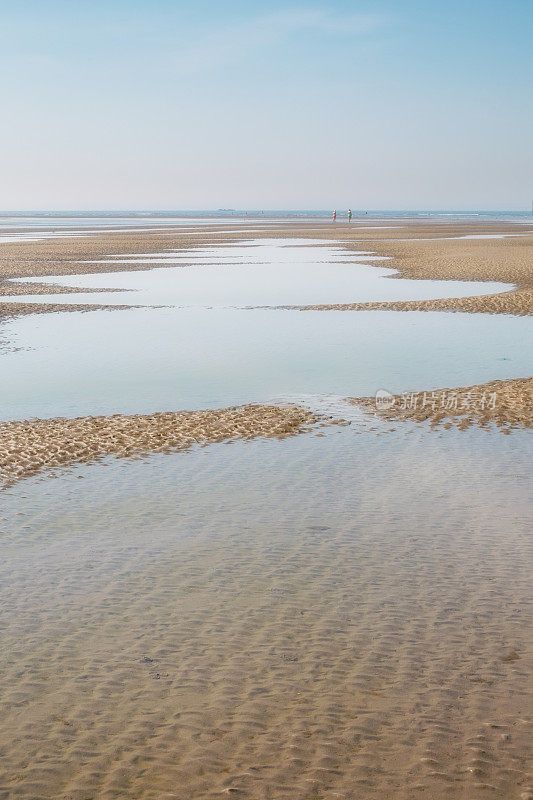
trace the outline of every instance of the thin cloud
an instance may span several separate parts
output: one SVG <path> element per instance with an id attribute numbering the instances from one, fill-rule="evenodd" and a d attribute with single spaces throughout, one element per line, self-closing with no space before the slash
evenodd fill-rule
<path id="1" fill-rule="evenodd" d="M 236 23 L 223 29 L 205 36 L 195 42 L 183 47 L 173 59 L 174 66 L 185 73 L 195 73 L 222 67 L 240 60 L 251 54 L 282 44 L 296 34 L 317 33 L 330 37 L 361 37 L 372 32 L 384 24 L 383 18 L 373 15 L 352 14 L 341 16 L 319 10 L 288 10 L 282 12 L 261 16 L 242 22 Z"/>

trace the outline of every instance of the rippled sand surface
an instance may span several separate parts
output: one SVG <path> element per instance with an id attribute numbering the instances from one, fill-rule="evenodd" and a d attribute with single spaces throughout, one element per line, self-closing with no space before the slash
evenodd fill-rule
<path id="1" fill-rule="evenodd" d="M 527 691 L 531 644 L 528 610 L 531 569 L 526 510 L 529 433 L 518 430 L 508 437 L 477 429 L 435 435 L 408 420 L 397 431 L 378 419 L 374 432 L 358 426 L 334 427 L 290 439 L 217 444 L 184 454 L 152 456 L 143 462 L 110 462 L 82 466 L 56 480 L 33 478 L 8 489 L 2 496 L 3 561 L 0 565 L 0 798 L 84 800 L 241 797 L 258 798 L 528 798 L 528 746 L 532 731 Z"/>
<path id="2" fill-rule="evenodd" d="M 235 439 L 251 439 L 258 436 L 282 438 L 302 432 L 318 421 L 318 417 L 306 409 L 290 406 L 247 405 L 222 409 L 157 413 L 146 415 L 122 415 L 77 417 L 73 419 L 61 418 L 0 422 L 0 481 L 10 483 L 44 471 L 97 460 L 105 456 L 126 457 L 156 452 L 184 451 L 197 444 L 203 445 Z"/>
<path id="3" fill-rule="evenodd" d="M 376 254 L 392 259 L 391 264 L 400 271 L 398 276 L 419 279 L 480 280 L 498 280 L 517 284 L 514 290 L 501 293 L 469 296 L 381 303 L 372 302 L 313 305 L 301 306 L 305 310 L 379 310 L 392 309 L 402 311 L 448 311 L 477 313 L 530 315 L 533 311 L 533 236 L 530 230 L 515 236 L 507 230 L 507 235 L 490 233 L 492 223 L 485 227 L 486 233 L 474 234 L 472 225 L 456 228 L 450 225 L 424 226 L 407 225 L 388 240 L 382 235 L 364 244 Z"/>
<path id="4" fill-rule="evenodd" d="M 351 399 L 352 403 L 363 407 L 389 420 L 402 420 L 409 419 L 421 422 L 429 420 L 432 426 L 448 428 L 455 424 L 462 430 L 476 424 L 483 428 L 493 423 L 507 434 L 518 427 L 533 428 L 533 378 L 500 381 L 493 381 L 483 384 L 457 388 L 448 388 L 429 391 L 406 392 L 402 394 L 395 395 L 385 392 L 372 397 Z"/>

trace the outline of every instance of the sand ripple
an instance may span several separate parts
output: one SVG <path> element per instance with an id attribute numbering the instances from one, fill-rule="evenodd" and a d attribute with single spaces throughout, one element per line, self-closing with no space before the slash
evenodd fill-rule
<path id="1" fill-rule="evenodd" d="M 429 420 L 432 426 L 438 426 L 441 422 L 446 429 L 455 424 L 460 429 L 465 429 L 475 424 L 484 427 L 492 423 L 499 427 L 506 433 L 515 427 L 533 428 L 533 378 L 500 381 L 494 381 L 484 384 L 452 389 L 447 388 L 432 391 L 408 392 L 398 395 L 386 395 L 382 398 L 371 397 L 350 399 L 352 403 L 360 405 L 389 420 L 408 419 L 419 422 Z"/>
<path id="2" fill-rule="evenodd" d="M 383 310 L 410 311 L 445 311 L 471 313 L 511 314 L 521 316 L 530 316 L 533 312 L 533 290 L 527 289 L 522 289 L 490 295 L 472 296 L 460 298 L 445 298 L 426 300 L 352 303 L 298 306 L 298 310 L 325 310 L 348 311 Z"/>
<path id="3" fill-rule="evenodd" d="M 352 303 L 301 306 L 302 310 L 379 310 L 420 311 L 457 311 L 471 313 L 494 313 L 528 315 L 533 314 L 533 236 L 527 234 L 516 236 L 498 239 L 467 239 L 459 237 L 479 234 L 492 235 L 500 230 L 512 233 L 512 228 L 505 229 L 490 223 L 482 226 L 446 224 L 428 226 L 406 225 L 401 237 L 388 240 L 375 234 L 372 243 L 363 238 L 356 243 L 359 248 L 364 240 L 365 247 L 378 255 L 391 258 L 393 267 L 398 270 L 398 278 L 446 280 L 498 281 L 515 284 L 517 288 L 511 291 L 490 295 L 415 301 Z"/>
<path id="4" fill-rule="evenodd" d="M 314 414 L 300 407 L 291 406 L 246 405 L 239 407 L 211 410 L 168 412 L 128 416 L 120 415 L 26 420 L 0 423 L 0 480 L 10 483 L 41 471 L 99 459 L 105 456 L 125 457 L 158 452 L 185 450 L 196 444 L 206 444 L 236 439 L 252 439 L 258 437 L 281 438 L 302 432 L 320 419 Z"/>

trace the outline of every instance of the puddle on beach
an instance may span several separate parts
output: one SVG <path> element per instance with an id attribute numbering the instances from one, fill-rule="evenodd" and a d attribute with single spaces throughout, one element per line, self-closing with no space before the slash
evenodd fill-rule
<path id="1" fill-rule="evenodd" d="M 118 271 L 121 265 L 144 265 L 142 270 L 41 278 L 43 283 L 94 289 L 124 289 L 128 292 L 99 292 L 92 297 L 86 293 L 12 297 L 14 301 L 69 303 L 130 304 L 192 306 L 225 306 L 234 307 L 321 304 L 353 302 L 419 300 L 498 293 L 514 288 L 508 284 L 489 282 L 414 280 L 393 277 L 397 271 L 381 264 L 388 261 L 367 252 L 359 253 L 311 239 L 264 239 L 247 242 L 237 245 L 223 245 L 173 251 L 157 254 L 138 254 L 102 259 L 93 263 L 113 264 Z"/>
<path id="2" fill-rule="evenodd" d="M 526 782 L 524 757 L 531 728 L 525 707 L 527 618 L 521 611 L 530 591 L 525 485 L 527 433 L 517 431 L 511 438 L 480 430 L 431 434 L 413 425 L 385 434 L 388 425 L 375 423 L 382 436 L 354 425 L 286 440 L 217 445 L 184 454 L 76 467 L 55 480 L 29 479 L 4 492 L 0 523 L 4 552 L 0 567 L 2 785 L 10 796 L 62 800 L 85 797 L 202 800 L 231 791 L 252 798 L 279 797 L 323 797 L 478 798 L 480 783 L 492 786 L 491 797 L 518 797 Z"/>
<path id="3" fill-rule="evenodd" d="M 533 323 L 531 318 L 430 312 L 309 312 L 278 310 L 184 309 L 169 308 L 40 315 L 19 317 L 5 324 L 4 334 L 16 348 L 1 355 L 0 414 L 1 419 L 143 412 L 218 407 L 305 394 L 370 395 L 380 388 L 393 392 L 475 384 L 498 378 L 527 376 L 531 372 L 530 337 Z"/>
<path id="4" fill-rule="evenodd" d="M 530 354 L 526 344 L 531 319 L 431 312 L 305 312 L 247 306 L 425 298 L 499 291 L 508 288 L 505 284 L 391 279 L 395 272 L 388 267 L 363 265 L 374 257 L 368 253 L 353 253 L 341 247 L 309 239 L 263 239 L 237 245 L 210 246 L 152 256 L 123 256 L 106 259 L 120 268 L 121 263 L 171 264 L 137 271 L 44 278 L 44 282 L 92 288 L 122 288 L 135 291 L 52 295 L 12 299 L 62 302 L 161 305 L 168 307 L 18 317 L 4 326 L 14 349 L 2 355 L 3 379 L 0 389 L 0 419 L 142 412 L 217 407 L 307 395 L 371 395 L 380 387 L 393 392 L 480 383 L 490 379 L 529 375 Z"/>

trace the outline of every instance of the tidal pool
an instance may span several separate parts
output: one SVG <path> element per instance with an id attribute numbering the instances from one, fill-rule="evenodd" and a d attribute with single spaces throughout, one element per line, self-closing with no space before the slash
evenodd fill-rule
<path id="1" fill-rule="evenodd" d="M 175 250 L 157 254 L 141 254 L 110 257 L 92 263 L 113 264 L 118 271 L 101 274 L 82 274 L 39 279 L 45 283 L 93 289 L 123 289 L 127 292 L 98 292 L 92 299 L 88 293 L 29 296 L 25 299 L 38 302 L 120 304 L 235 307 L 320 304 L 356 302 L 417 300 L 498 293 L 514 288 L 508 284 L 493 282 L 418 280 L 396 278 L 397 271 L 387 266 L 369 266 L 371 262 L 387 260 L 367 252 L 355 252 L 334 244 L 324 244 L 321 240 L 303 239 L 286 240 L 262 239 L 242 243 Z M 120 271 L 120 265 L 128 264 L 129 271 Z M 143 265 L 141 270 L 131 270 L 131 265 Z"/>
<path id="2" fill-rule="evenodd" d="M 1 356 L 0 413 L 1 419 L 141 412 L 216 407 L 306 394 L 370 395 L 380 388 L 395 392 L 479 383 L 494 379 L 525 376 L 531 373 L 531 350 L 529 346 L 533 321 L 525 317 L 385 311 L 349 312 L 311 312 L 265 309 L 154 308 L 36 315 L 16 318 L 3 327 L 14 348 Z"/>

